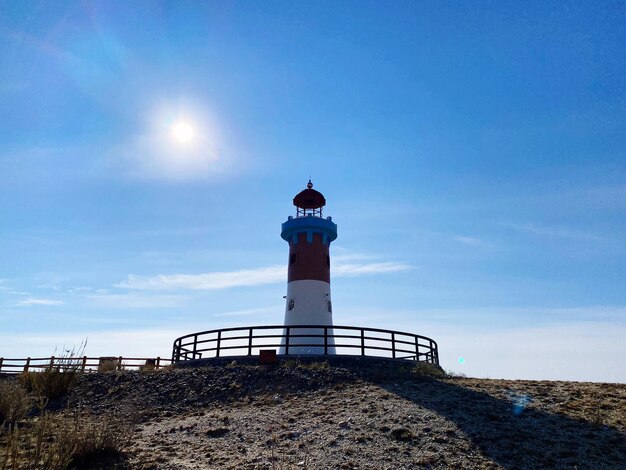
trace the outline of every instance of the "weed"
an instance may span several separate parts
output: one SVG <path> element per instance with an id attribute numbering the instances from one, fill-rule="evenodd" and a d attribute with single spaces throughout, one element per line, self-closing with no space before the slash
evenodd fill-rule
<path id="1" fill-rule="evenodd" d="M 28 396 L 25 389 L 17 382 L 12 380 L 4 380 L 0 382 L 0 424 L 7 427 L 10 430 L 14 428 L 20 420 L 24 419 L 31 406 L 31 401 Z"/>
<path id="2" fill-rule="evenodd" d="M 56 358 L 55 362 L 47 366 L 40 372 L 24 372 L 20 377 L 22 383 L 27 391 L 33 392 L 39 397 L 44 397 L 48 400 L 56 400 L 66 395 L 75 383 L 83 368 L 82 354 L 87 343 L 83 343 L 79 348 L 67 349 L 61 356 Z"/>
<path id="3" fill-rule="evenodd" d="M 92 468 L 94 463 L 103 463 L 121 457 L 125 448 L 129 445 L 132 434 L 132 424 L 123 422 L 114 418 L 105 418 L 95 422 L 84 416 L 55 416 L 45 410 L 36 421 L 31 422 L 29 428 L 15 429 L 8 433 L 4 450 L 0 450 L 0 470 L 34 469 L 49 470 L 64 470 L 70 466 L 78 468 Z"/>

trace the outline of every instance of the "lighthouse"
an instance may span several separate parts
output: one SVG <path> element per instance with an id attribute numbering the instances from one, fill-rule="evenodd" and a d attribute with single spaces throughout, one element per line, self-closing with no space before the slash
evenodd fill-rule
<path id="1" fill-rule="evenodd" d="M 314 188 L 310 179 L 306 188 L 294 197 L 293 203 L 296 208 L 296 217 L 290 216 L 282 225 L 281 237 L 289 243 L 288 272 L 288 279 L 284 321 L 284 326 L 311 325 L 332 326 L 332 305 L 330 285 L 330 245 L 337 237 L 337 226 L 330 217 L 323 218 L 322 209 L 326 203 L 324 196 Z M 306 334 L 323 335 L 324 329 L 307 329 L 289 328 L 289 344 L 283 338 L 279 354 L 331 354 L 335 354 L 334 339 L 328 338 L 325 349 L 323 337 L 302 336 Z M 332 336 L 332 330 L 328 328 L 328 334 Z"/>

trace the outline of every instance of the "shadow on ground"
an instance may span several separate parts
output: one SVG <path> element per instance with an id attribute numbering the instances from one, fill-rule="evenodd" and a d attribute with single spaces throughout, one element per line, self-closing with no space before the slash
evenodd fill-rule
<path id="1" fill-rule="evenodd" d="M 441 381 L 434 379 L 413 380 L 411 386 L 392 384 L 381 384 L 390 392 L 434 412 L 456 424 L 487 458 L 507 469 L 568 468 L 610 469 L 626 468 L 626 436 L 616 428 L 595 424 L 563 415 L 544 412 L 524 406 L 533 398 L 528 396 L 512 394 L 510 399 L 499 399 L 487 393 L 473 390 L 449 381 Z"/>

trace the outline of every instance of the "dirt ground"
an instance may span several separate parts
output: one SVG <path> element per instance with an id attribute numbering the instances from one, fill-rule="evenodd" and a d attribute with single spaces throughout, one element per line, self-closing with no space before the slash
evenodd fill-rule
<path id="1" fill-rule="evenodd" d="M 67 401 L 58 405 L 57 413 L 78 412 L 94 420 L 113 414 L 132 424 L 133 438 L 123 455 L 99 468 L 166 469 L 439 469 L 533 469 L 542 468 L 613 469 L 626 468 L 626 385 L 566 382 L 494 380 L 427 376 L 406 366 L 395 370 L 385 365 L 366 368 L 334 367 L 327 363 L 311 364 L 290 363 L 274 367 L 231 364 L 224 366 L 150 372 L 119 372 L 84 375 Z"/>

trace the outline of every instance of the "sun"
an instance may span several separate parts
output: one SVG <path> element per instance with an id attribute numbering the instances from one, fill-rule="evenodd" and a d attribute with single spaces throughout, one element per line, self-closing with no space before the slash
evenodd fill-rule
<path id="1" fill-rule="evenodd" d="M 191 141 L 194 137 L 194 130 L 192 126 L 186 122 L 180 121 L 175 123 L 172 127 L 172 132 L 173 136 L 178 142 L 182 143 L 186 143 Z"/>

